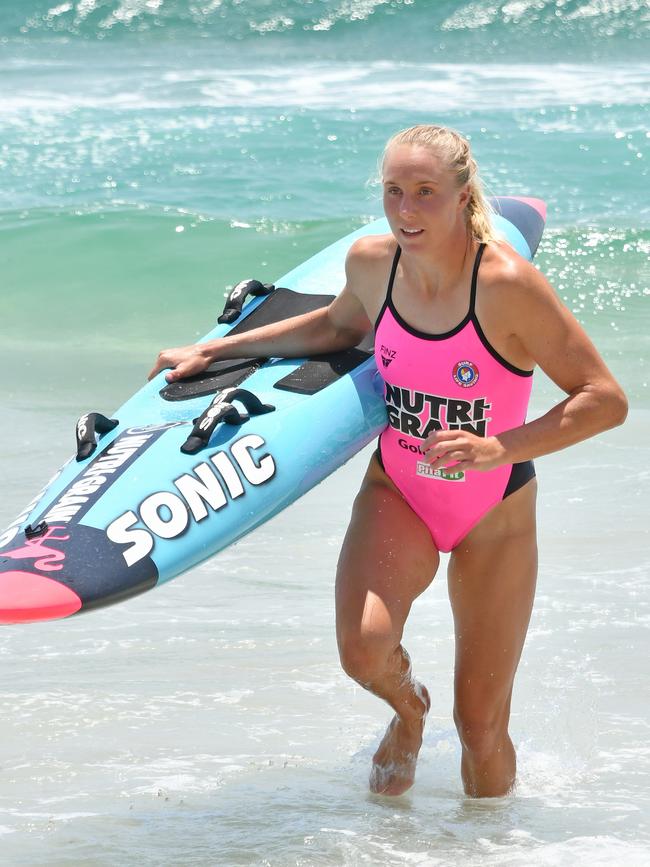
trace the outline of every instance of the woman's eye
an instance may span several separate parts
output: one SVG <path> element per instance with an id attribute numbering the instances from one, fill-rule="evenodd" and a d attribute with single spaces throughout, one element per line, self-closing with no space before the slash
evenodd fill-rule
<path id="1" fill-rule="evenodd" d="M 434 191 L 429 188 L 421 188 L 420 192 L 421 192 L 422 195 L 429 195 L 433 193 L 433 192 Z"/>
<path id="2" fill-rule="evenodd" d="M 399 188 L 395 187 L 389 187 L 385 189 L 387 193 L 392 195 L 397 194 L 400 192 Z"/>

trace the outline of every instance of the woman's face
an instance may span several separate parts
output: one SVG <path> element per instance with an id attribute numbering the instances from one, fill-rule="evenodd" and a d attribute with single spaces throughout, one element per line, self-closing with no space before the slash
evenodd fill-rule
<path id="1" fill-rule="evenodd" d="M 469 195 L 467 186 L 459 189 L 456 184 L 454 175 L 432 149 L 417 145 L 400 144 L 390 147 L 385 157 L 383 167 L 383 198 L 384 210 L 392 231 L 400 245 L 408 249 L 416 249 L 449 236 L 458 226 L 459 218 L 464 222 L 463 211 Z"/>

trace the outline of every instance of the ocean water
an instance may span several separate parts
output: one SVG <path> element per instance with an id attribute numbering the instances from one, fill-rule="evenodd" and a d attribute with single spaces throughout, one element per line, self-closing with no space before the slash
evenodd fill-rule
<path id="1" fill-rule="evenodd" d="M 488 187 L 493 193 L 540 196 L 549 203 L 548 228 L 536 261 L 584 326 L 628 393 L 632 410 L 625 426 L 538 462 L 540 575 L 535 609 L 515 688 L 511 730 L 519 755 L 519 789 L 505 799 L 472 801 L 463 796 L 452 717 L 453 632 L 443 572 L 414 607 L 404 640 L 433 698 L 416 785 L 408 795 L 391 801 L 367 794 L 369 759 L 392 713 L 340 672 L 334 638 L 333 575 L 351 504 L 370 454 L 366 451 L 284 513 L 232 548 L 153 593 L 76 619 L 0 630 L 0 860 L 7 865 L 353 865 L 550 865 L 647 865 L 650 861 L 650 763 L 647 672 L 650 620 L 647 506 L 650 406 L 650 240 L 648 196 L 649 12 L 642 0 L 311 0 L 6 0 L 0 6 L 0 365 L 3 388 L 0 433 L 0 525 L 8 524 L 72 450 L 74 421 L 88 408 L 111 412 L 141 384 L 159 348 L 193 341 L 211 327 L 227 287 L 252 274 L 269 281 L 381 211 L 375 165 L 385 139 L 396 129 L 424 120 L 452 124 L 470 137 Z M 536 377 L 531 415 L 543 413 L 561 394 L 541 373 Z"/>

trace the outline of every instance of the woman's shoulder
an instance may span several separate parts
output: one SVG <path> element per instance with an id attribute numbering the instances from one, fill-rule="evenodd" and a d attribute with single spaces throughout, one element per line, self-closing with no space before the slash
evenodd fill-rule
<path id="1" fill-rule="evenodd" d="M 397 247 L 397 242 L 392 234 L 363 236 L 354 241 L 348 252 L 346 260 L 346 273 L 347 285 L 354 291 L 371 306 L 378 287 L 383 291 Z"/>
<path id="2" fill-rule="evenodd" d="M 513 336 L 521 340 L 528 340 L 532 331 L 551 328 L 553 323 L 558 323 L 565 314 L 562 303 L 555 290 L 542 273 L 530 262 L 520 255 L 505 242 L 492 243 L 486 247 L 479 272 L 476 300 L 476 312 L 484 332 L 498 344 L 500 336 L 504 341 Z M 519 367 L 528 367 L 524 360 L 514 361 Z"/>
<path id="3" fill-rule="evenodd" d="M 348 251 L 347 258 L 348 263 L 362 267 L 366 266 L 381 265 L 394 257 L 397 246 L 396 238 L 391 233 L 378 235 L 365 235 L 355 240 Z"/>
<path id="4" fill-rule="evenodd" d="M 506 241 L 489 243 L 484 252 L 479 273 L 479 291 L 497 301 L 512 303 L 530 297 L 530 293 L 553 291 L 549 284 L 534 265 L 515 251 Z"/>

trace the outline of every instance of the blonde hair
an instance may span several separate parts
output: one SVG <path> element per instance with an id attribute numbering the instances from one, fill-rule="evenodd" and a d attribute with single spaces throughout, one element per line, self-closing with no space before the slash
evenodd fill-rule
<path id="1" fill-rule="evenodd" d="M 383 174 L 383 166 L 389 149 L 395 145 L 411 145 L 429 148 L 446 161 L 448 167 L 455 175 L 458 188 L 468 185 L 470 194 L 466 207 L 466 216 L 468 232 L 481 244 L 502 239 L 492 224 L 492 216 L 495 212 L 485 196 L 477 165 L 472 155 L 468 140 L 454 129 L 435 125 L 421 124 L 397 132 L 387 141 L 380 162 L 380 174 Z"/>

